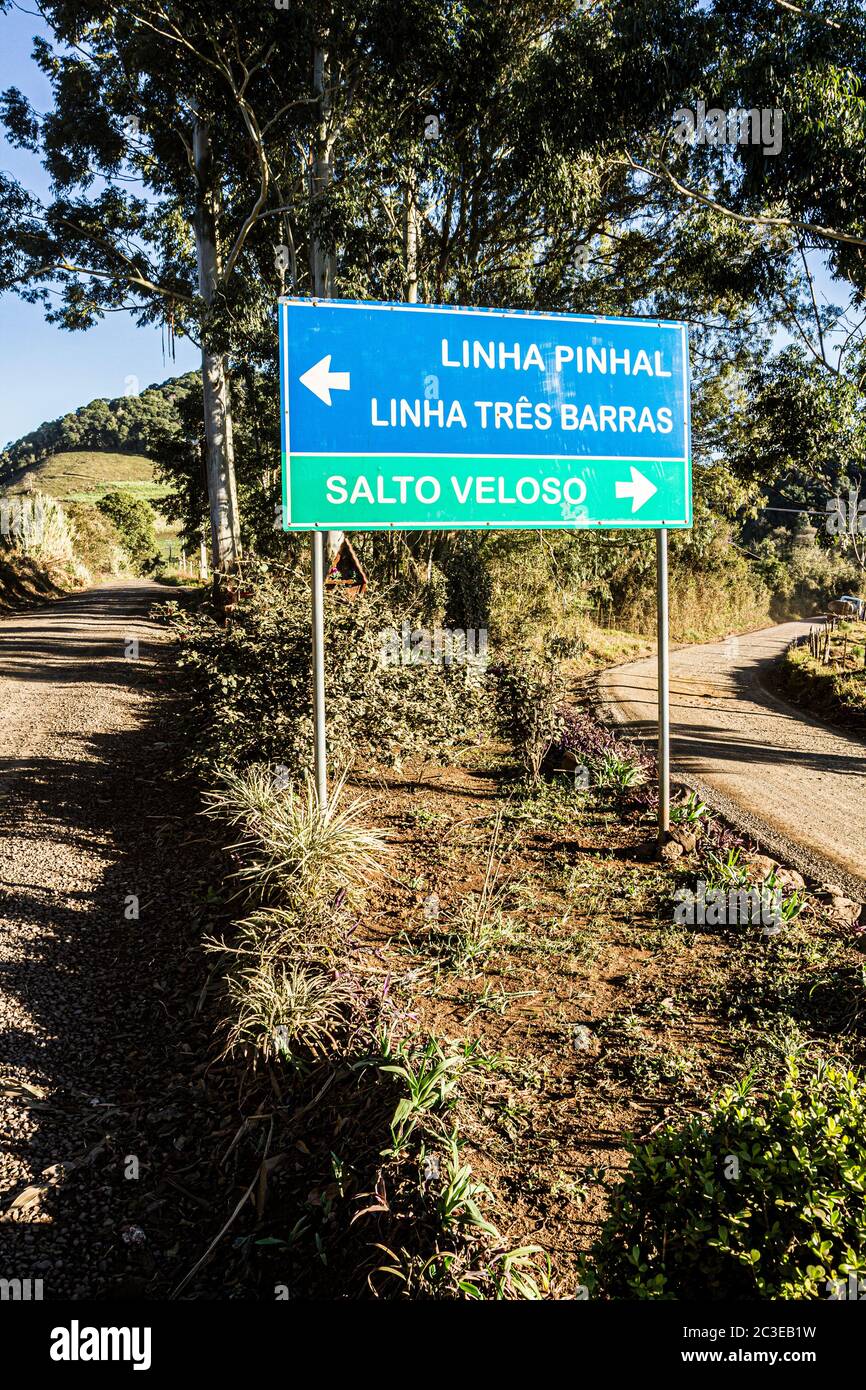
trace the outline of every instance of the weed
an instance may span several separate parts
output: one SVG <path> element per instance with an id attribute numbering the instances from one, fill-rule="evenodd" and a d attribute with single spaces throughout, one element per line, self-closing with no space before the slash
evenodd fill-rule
<path id="1" fill-rule="evenodd" d="M 603 755 L 591 768 L 595 785 L 616 795 L 621 795 L 631 788 L 642 785 L 645 779 L 644 771 L 637 763 L 609 751 Z"/>
<path id="2" fill-rule="evenodd" d="M 724 860 L 714 852 L 708 853 L 704 867 L 706 886 L 708 890 L 733 887 L 745 887 L 751 882 L 746 866 L 740 862 L 740 849 L 733 848 L 728 850 Z"/>
<path id="3" fill-rule="evenodd" d="M 699 822 L 705 815 L 708 809 L 707 804 L 699 799 L 696 793 L 692 791 L 685 801 L 672 806 L 670 812 L 670 818 L 672 822 L 681 824 L 688 823 L 693 824 Z"/>
<path id="4" fill-rule="evenodd" d="M 446 1158 L 441 1190 L 438 1196 L 436 1206 L 437 1214 L 443 1230 L 469 1227 L 500 1239 L 498 1229 L 483 1217 L 479 1204 L 482 1199 L 493 1197 L 486 1185 L 473 1181 L 471 1165 L 460 1162 L 459 1147 L 456 1136 L 452 1136 L 447 1142 Z"/>
<path id="5" fill-rule="evenodd" d="M 503 814 L 501 810 L 496 817 L 488 850 L 483 886 L 480 893 L 468 893 L 455 911 L 445 915 L 446 929 L 437 931 L 433 939 L 437 954 L 453 968 L 459 970 L 470 964 L 479 964 L 486 958 L 507 929 L 508 923 L 505 906 L 514 885 L 497 883 L 503 861 L 503 853 L 499 848 Z"/>
<path id="6" fill-rule="evenodd" d="M 401 1060 L 381 1066 L 380 1070 L 394 1075 L 404 1082 L 408 1094 L 399 1101 L 391 1121 L 392 1153 L 398 1153 L 421 1117 L 429 1112 L 444 1109 L 450 1104 L 458 1081 L 458 1072 L 464 1065 L 464 1058 L 457 1056 L 445 1056 L 440 1043 L 432 1037 L 421 1053 L 412 1059 L 405 1046 L 398 1047 L 395 1055 Z"/>

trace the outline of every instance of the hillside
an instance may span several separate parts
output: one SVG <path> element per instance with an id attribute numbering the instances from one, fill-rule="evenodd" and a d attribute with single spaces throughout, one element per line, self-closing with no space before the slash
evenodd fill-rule
<path id="1" fill-rule="evenodd" d="M 12 494 L 36 489 L 50 494 L 59 500 L 95 502 L 108 491 L 121 488 L 150 499 L 164 497 L 169 490 L 168 485 L 155 482 L 155 465 L 143 454 L 93 450 L 70 450 L 56 453 L 31 464 L 14 467 L 8 465 L 0 474 L 0 487 Z"/>
<path id="2" fill-rule="evenodd" d="M 28 491 L 41 491 L 62 502 L 94 505 L 108 492 L 121 489 L 155 504 L 158 547 L 169 564 L 178 556 L 178 524 L 168 522 L 158 509 L 160 500 L 171 495 L 171 484 L 157 481 L 154 459 L 166 440 L 179 430 L 181 407 L 201 391 L 200 377 L 192 373 L 149 387 L 137 394 L 110 399 L 98 398 L 57 419 L 43 423 L 37 429 L 9 444 L 0 454 L 0 494 L 18 494 Z"/>
<path id="3" fill-rule="evenodd" d="M 0 490 L 12 495 L 34 490 L 48 494 L 62 502 L 94 505 L 110 491 L 122 490 L 154 503 L 158 548 L 167 564 L 176 559 L 179 549 L 177 524 L 167 521 L 159 510 L 159 502 L 171 493 L 170 485 L 156 481 L 154 463 L 143 455 L 94 450 L 73 450 L 55 454 L 27 466 L 0 470 Z"/>

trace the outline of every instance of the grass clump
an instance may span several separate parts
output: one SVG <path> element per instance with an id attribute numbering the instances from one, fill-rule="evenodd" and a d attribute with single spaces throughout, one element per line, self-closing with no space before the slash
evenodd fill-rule
<path id="1" fill-rule="evenodd" d="M 335 1044 L 335 1035 L 345 1020 L 346 1009 L 351 999 L 351 991 L 346 981 L 302 960 L 275 964 L 265 956 L 256 964 L 229 976 L 228 992 L 234 1011 L 225 1050 L 226 1054 L 253 1051 L 267 1061 L 282 1058 L 295 1065 L 324 1056 Z"/>
<path id="2" fill-rule="evenodd" d="M 240 772 L 230 770 L 223 775 L 222 785 L 205 795 L 205 814 L 218 817 L 241 831 L 241 838 L 229 848 L 243 861 L 234 876 L 249 894 L 262 900 L 283 897 L 322 900 L 340 891 L 362 888 L 379 869 L 386 847 L 381 832 L 365 827 L 363 817 L 369 803 L 345 797 L 345 774 L 334 784 L 325 802 L 320 804 L 313 778 L 307 773 L 300 788 L 284 782 L 281 774 L 259 764 Z"/>
<path id="3" fill-rule="evenodd" d="M 456 908 L 443 914 L 444 920 L 433 932 L 430 943 L 437 956 L 453 969 L 461 970 L 470 965 L 481 967 L 510 926 L 506 910 L 515 888 L 515 884 L 501 881 L 504 851 L 499 847 L 504 811 L 500 809 L 495 819 L 487 854 L 484 879 L 480 892 L 470 891 L 463 896 Z"/>
<path id="4" fill-rule="evenodd" d="M 224 772 L 221 785 L 206 794 L 204 813 L 241 833 L 230 849 L 241 862 L 232 878 L 254 908 L 236 925 L 232 941 L 210 941 L 207 948 L 223 955 L 227 963 L 226 1052 L 271 1062 L 281 1058 L 294 1065 L 316 1059 L 333 1049 L 355 993 L 345 965 L 346 941 L 351 924 L 348 903 L 350 894 L 364 886 L 378 870 L 386 847 L 381 833 L 363 825 L 366 803 L 345 797 L 345 776 L 335 783 L 326 801 L 320 804 L 312 777 L 307 774 L 300 788 L 285 779 L 284 770 L 254 764 L 245 770 Z"/>

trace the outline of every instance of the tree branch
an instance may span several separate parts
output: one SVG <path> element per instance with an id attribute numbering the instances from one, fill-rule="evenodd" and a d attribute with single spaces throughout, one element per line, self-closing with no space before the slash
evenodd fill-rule
<path id="1" fill-rule="evenodd" d="M 768 226 L 799 231 L 812 236 L 866 248 L 866 238 L 840 232 L 791 218 L 739 213 L 725 206 L 709 196 L 682 184 L 666 166 L 661 172 L 638 164 L 627 150 L 625 162 L 633 170 L 644 174 L 653 179 L 668 182 L 680 195 L 703 205 L 742 224 Z"/>

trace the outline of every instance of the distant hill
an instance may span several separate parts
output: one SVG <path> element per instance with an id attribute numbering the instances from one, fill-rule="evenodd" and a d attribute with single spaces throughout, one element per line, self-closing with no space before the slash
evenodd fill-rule
<path id="1" fill-rule="evenodd" d="M 179 424 L 178 406 L 192 393 L 201 393 L 201 380 L 195 372 L 151 387 L 136 395 L 124 396 L 111 400 L 97 399 L 62 417 L 45 423 L 32 432 L 9 444 L 0 454 L 0 487 L 9 487 L 18 481 L 23 471 L 34 468 L 53 456 L 75 453 L 105 453 L 115 456 L 148 456 L 151 438 Z"/>
<path id="2" fill-rule="evenodd" d="M 0 493 L 45 492 L 62 502 L 94 504 L 109 491 L 121 489 L 154 502 L 158 543 L 165 560 L 175 558 L 179 550 L 179 523 L 168 521 L 159 509 L 159 502 L 173 491 L 169 483 L 157 482 L 155 458 L 165 446 L 165 440 L 181 432 L 181 408 L 201 399 L 201 379 L 197 373 L 190 373 L 132 395 L 109 400 L 99 398 L 62 417 L 46 423 L 9 445 L 0 455 Z"/>

